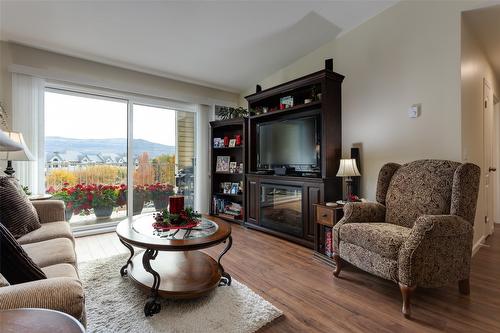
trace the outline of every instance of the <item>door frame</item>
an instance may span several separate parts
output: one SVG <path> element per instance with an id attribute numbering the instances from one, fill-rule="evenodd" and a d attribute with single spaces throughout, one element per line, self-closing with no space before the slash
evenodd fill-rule
<path id="1" fill-rule="evenodd" d="M 493 234 L 497 208 L 495 204 L 498 189 L 496 172 L 489 171 L 491 167 L 495 168 L 498 164 L 498 160 L 497 145 L 496 146 L 498 128 L 496 122 L 494 103 L 494 94 L 493 87 L 486 78 L 483 78 L 482 119 L 483 117 L 483 165 L 482 178 L 484 174 L 484 187 L 483 185 L 484 194 L 485 210 L 483 235 L 485 238 Z M 491 115 L 486 114 L 491 107 Z M 488 147 L 487 143 L 489 140 L 490 146 Z M 488 155 L 487 150 L 491 150 Z M 489 129 L 485 127 L 489 125 Z M 489 100 L 490 104 L 487 104 Z"/>
<path id="2" fill-rule="evenodd" d="M 494 160 L 496 163 L 497 167 L 500 166 L 500 99 L 494 90 L 493 92 L 493 112 L 494 124 L 493 128 L 494 132 L 493 134 L 494 138 L 493 145 Z M 494 209 L 494 224 L 500 224 L 500 178 L 499 174 L 495 174 L 494 185 L 494 199 L 493 203 Z M 494 232 L 494 226 L 493 229 Z"/>

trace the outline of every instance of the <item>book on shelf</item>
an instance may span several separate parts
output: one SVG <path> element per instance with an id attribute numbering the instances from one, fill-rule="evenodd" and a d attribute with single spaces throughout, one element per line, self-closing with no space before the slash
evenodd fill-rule
<path id="1" fill-rule="evenodd" d="M 324 226 L 325 230 L 324 229 L 325 240 L 324 249 L 324 254 L 329 257 L 332 257 L 333 247 L 333 242 L 332 244 L 333 238 L 332 239 L 333 233 L 333 231 L 331 227 Z"/>
<path id="2" fill-rule="evenodd" d="M 235 219 L 242 219 L 243 215 L 243 209 L 241 204 L 233 202 L 224 198 L 219 198 L 214 195 L 212 205 L 212 210 L 214 214 L 217 214 L 223 217 Z"/>

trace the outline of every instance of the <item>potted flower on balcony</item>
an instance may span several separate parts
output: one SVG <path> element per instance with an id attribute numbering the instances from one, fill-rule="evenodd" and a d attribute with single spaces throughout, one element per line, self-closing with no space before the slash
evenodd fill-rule
<path id="1" fill-rule="evenodd" d="M 75 210 L 79 208 L 79 203 L 81 200 L 82 194 L 78 187 L 69 186 L 69 183 L 64 183 L 63 185 L 64 187 L 57 191 L 52 185 L 47 189 L 47 193 L 52 194 L 54 199 L 58 200 L 62 200 L 65 204 L 65 219 L 69 222 Z"/>
<path id="2" fill-rule="evenodd" d="M 164 183 L 155 183 L 157 184 L 147 185 L 147 189 L 149 192 L 150 196 L 154 203 L 155 209 L 159 211 L 167 208 L 170 195 L 174 195 L 174 189 L 173 185 Z"/>
<path id="3" fill-rule="evenodd" d="M 87 200 L 89 204 L 92 208 L 97 219 L 105 219 L 110 217 L 115 207 L 118 207 L 118 198 L 120 194 L 120 186 L 110 185 L 96 185 L 94 184 L 85 186 L 85 191 L 87 196 Z"/>
<path id="4" fill-rule="evenodd" d="M 134 185 L 133 198 L 133 215 L 137 215 L 141 214 L 148 194 L 146 187 L 143 185 Z M 117 206 L 123 206 L 127 204 L 128 187 L 124 184 L 120 184 L 120 193 L 117 202 Z"/>

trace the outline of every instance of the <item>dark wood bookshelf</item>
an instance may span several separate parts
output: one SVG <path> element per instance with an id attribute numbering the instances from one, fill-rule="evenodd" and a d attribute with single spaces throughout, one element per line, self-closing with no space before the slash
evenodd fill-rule
<path id="1" fill-rule="evenodd" d="M 230 194 L 218 192 L 219 193 L 214 193 L 214 195 L 221 196 L 236 197 L 241 197 L 244 195 L 242 194 Z"/>
<path id="2" fill-rule="evenodd" d="M 314 205 L 321 202 L 338 200 L 342 198 L 342 180 L 336 176 L 340 161 L 342 145 L 341 116 L 341 87 L 344 76 L 326 68 L 285 83 L 260 91 L 245 97 L 248 102 L 248 108 L 257 112 L 266 112 L 249 117 L 247 126 L 248 138 L 246 142 L 247 157 L 245 190 L 246 210 L 245 220 L 246 226 L 278 236 L 314 249 L 315 240 L 318 235 L 314 221 Z M 304 119 L 308 117 L 316 119 L 319 142 L 319 162 L 311 172 L 291 172 L 285 176 L 260 173 L 258 163 L 258 130 L 260 125 L 297 119 Z M 285 223 L 274 217 L 288 212 L 290 208 L 280 206 L 279 202 L 273 202 L 272 196 L 268 194 L 277 191 L 285 193 L 291 188 L 296 193 L 300 193 L 301 202 L 293 207 L 295 214 Z M 285 97 L 293 100 L 292 106 L 285 108 L 281 100 Z"/>
<path id="3" fill-rule="evenodd" d="M 212 215 L 222 219 L 226 221 L 233 222 L 240 224 L 243 224 L 244 222 L 243 220 L 234 218 L 231 218 L 217 214 L 212 214 Z"/>
<path id="4" fill-rule="evenodd" d="M 213 174 L 220 175 L 218 174 L 223 175 L 232 175 L 243 176 L 245 175 L 241 173 L 227 172 L 216 172 Z"/>
<path id="5" fill-rule="evenodd" d="M 250 119 L 263 118 L 283 114 L 296 112 L 305 110 L 310 109 L 320 108 L 321 106 L 321 101 L 315 101 L 313 102 L 312 102 L 295 106 L 281 110 L 269 111 L 267 113 L 263 113 L 249 117 Z"/>
<path id="6" fill-rule="evenodd" d="M 210 214 L 217 216 L 227 221 L 243 224 L 245 213 L 245 174 L 247 169 L 246 160 L 247 154 L 246 150 L 247 130 L 247 118 L 237 118 L 235 119 L 214 121 L 210 122 L 211 130 L 211 179 Z M 242 219 L 235 218 L 219 215 L 214 204 L 214 200 L 222 200 L 240 205 L 242 209 Z M 228 172 L 216 171 L 217 159 L 218 156 L 229 156 L 231 162 L 237 162 L 238 165 L 243 162 L 243 173 L 235 172 Z M 219 138 L 223 139 L 226 135 L 230 139 L 234 139 L 236 135 L 240 135 L 242 140 L 241 145 L 233 147 L 214 147 L 214 138 Z M 242 187 L 243 193 L 237 194 L 226 194 L 222 192 L 221 184 L 226 182 L 229 183 L 242 183 Z"/>
<path id="7" fill-rule="evenodd" d="M 213 147 L 214 150 L 220 150 L 235 149 L 243 149 L 244 147 L 244 145 L 239 145 L 241 146 L 229 147 Z"/>

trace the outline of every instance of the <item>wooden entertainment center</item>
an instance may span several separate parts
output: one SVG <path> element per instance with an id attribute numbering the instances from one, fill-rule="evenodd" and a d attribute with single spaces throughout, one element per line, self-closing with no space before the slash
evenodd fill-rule
<path id="1" fill-rule="evenodd" d="M 254 94 L 245 97 L 254 114 L 246 119 L 240 120 L 240 132 L 245 135 L 243 148 L 245 156 L 235 155 L 237 159 L 244 161 L 245 179 L 239 204 L 243 207 L 243 220 L 247 227 L 260 230 L 292 241 L 310 248 L 314 247 L 317 232 L 315 222 L 315 203 L 342 200 L 342 181 L 336 176 L 341 156 L 341 86 L 344 76 L 332 71 L 331 64 L 325 69 L 265 90 L 258 91 Z M 214 212 L 214 198 L 219 197 L 220 179 L 221 175 L 215 172 L 216 149 L 212 149 L 212 215 Z M 224 122 L 212 122 L 212 140 L 225 134 L 220 132 Z"/>

